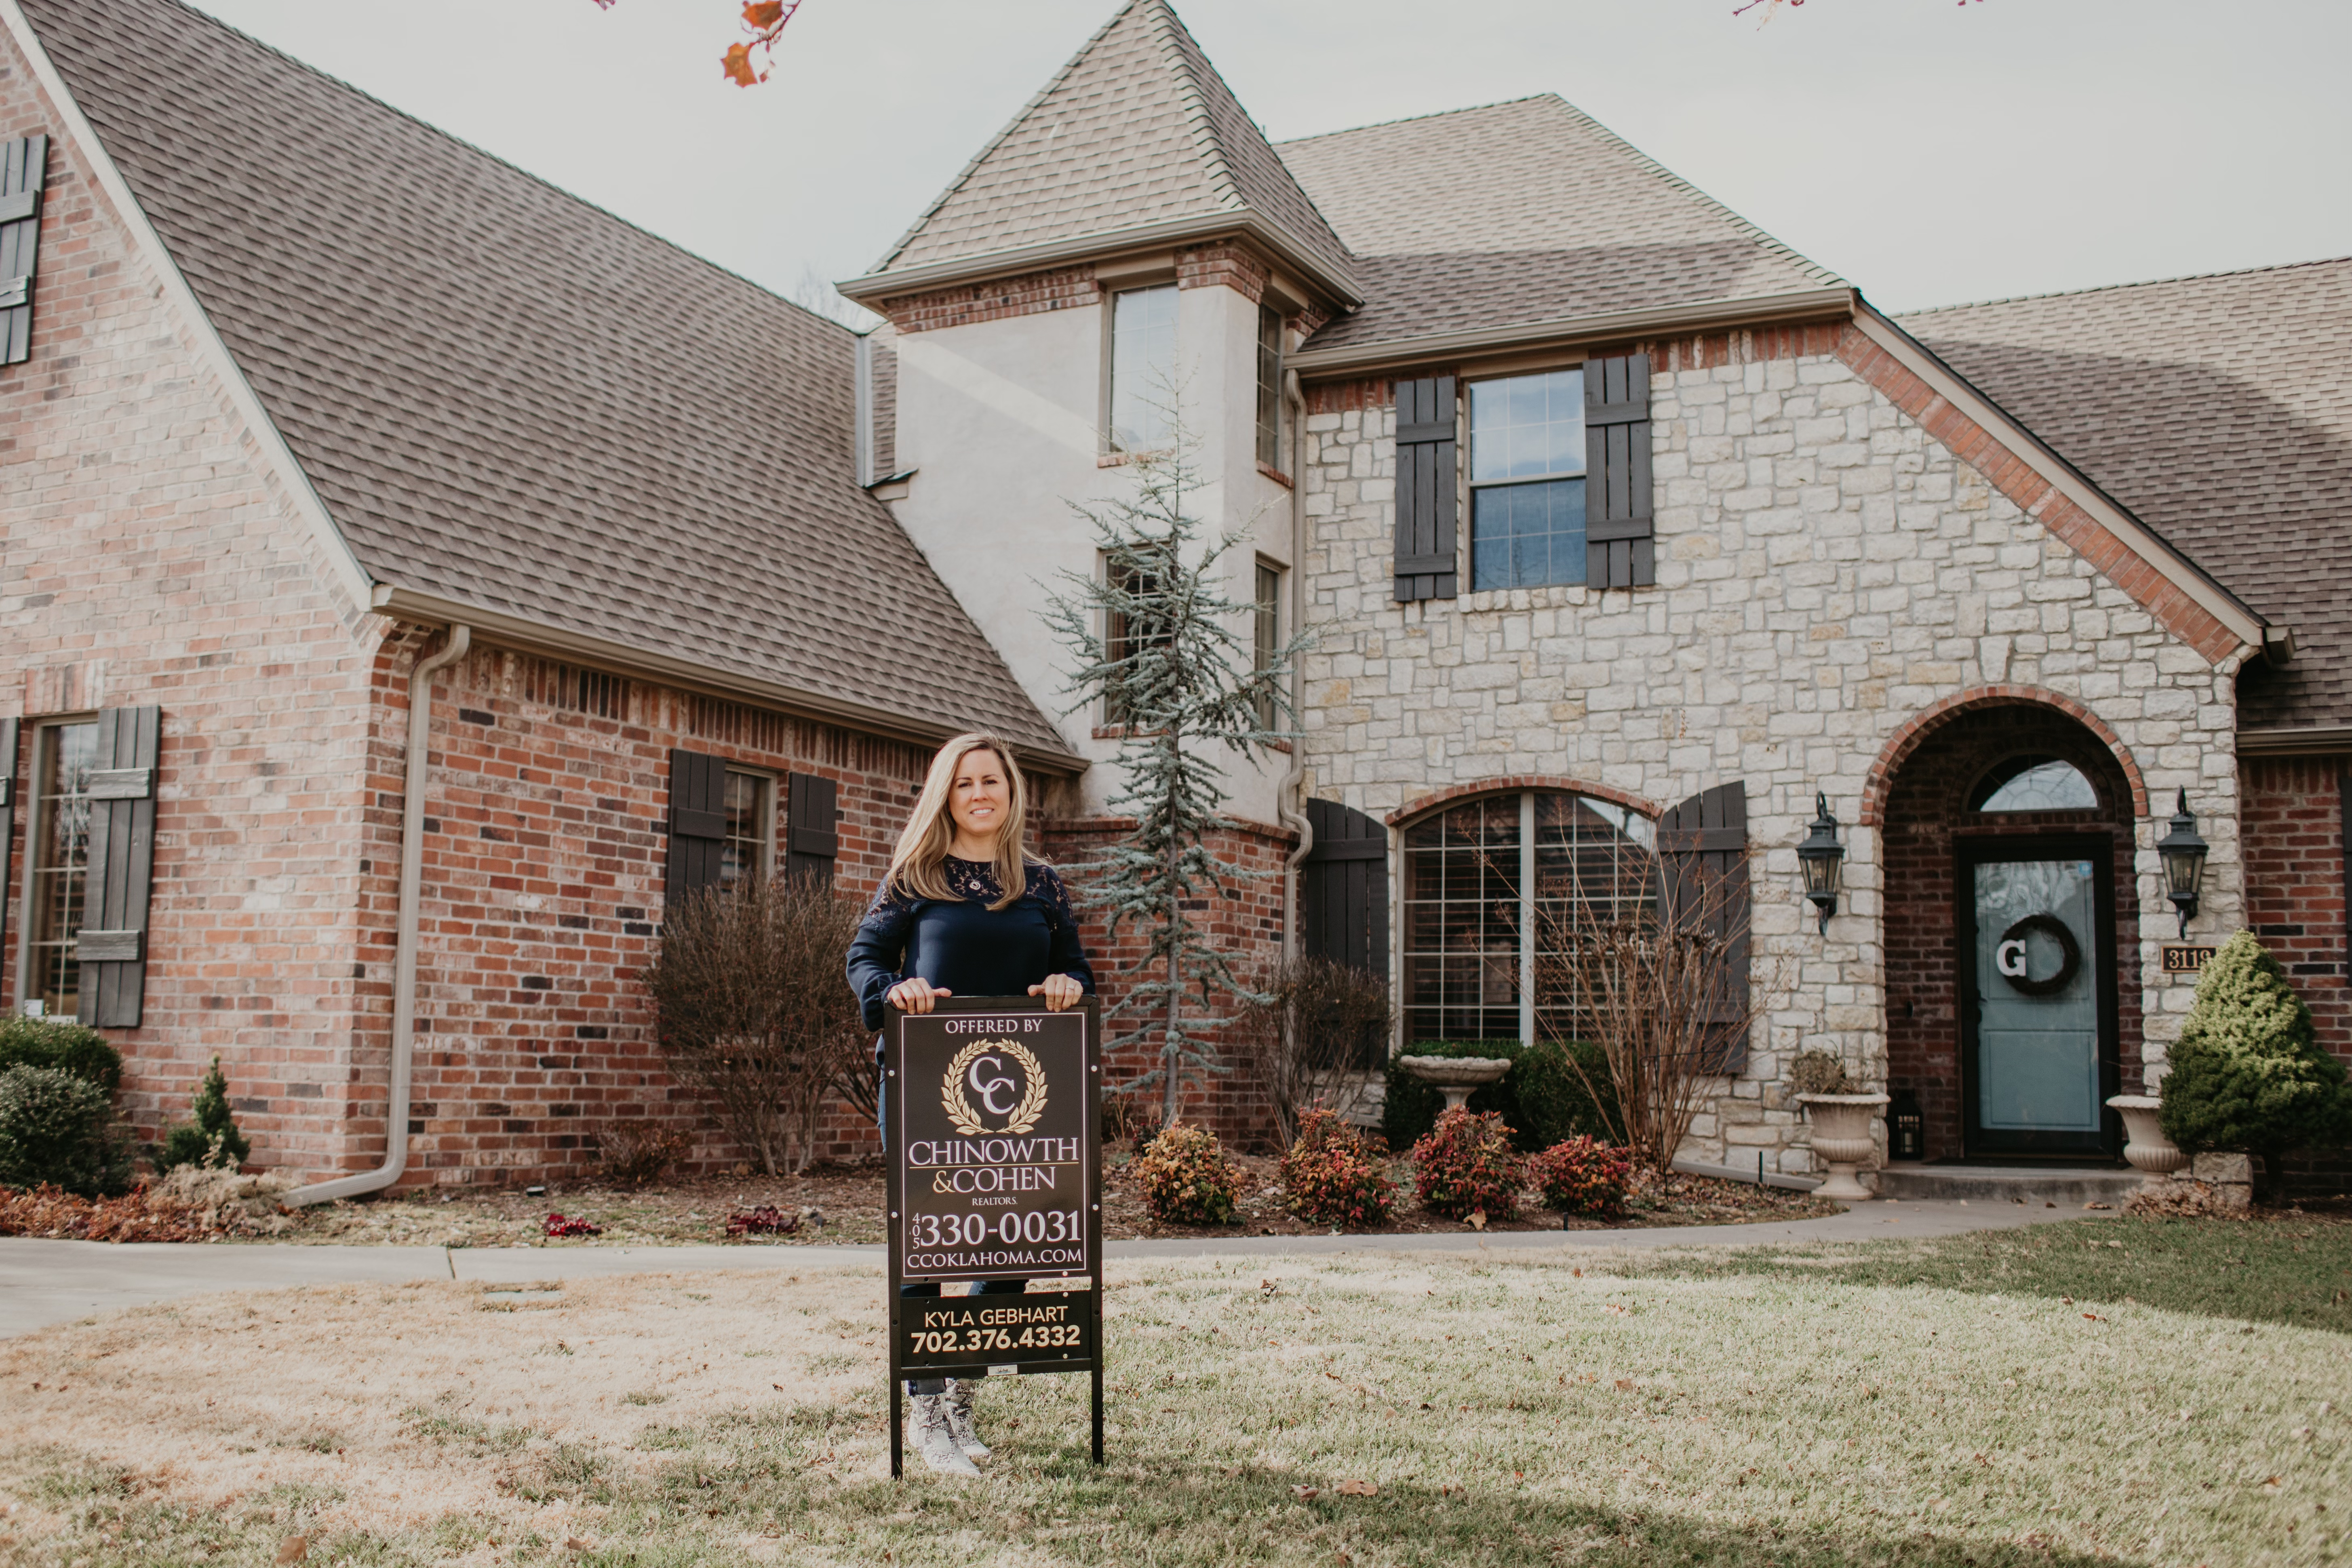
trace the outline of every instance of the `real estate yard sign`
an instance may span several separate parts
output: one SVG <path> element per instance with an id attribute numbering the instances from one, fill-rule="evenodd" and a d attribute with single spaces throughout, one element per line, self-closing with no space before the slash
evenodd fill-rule
<path id="1" fill-rule="evenodd" d="M 892 1475 L 902 1473 L 903 1446 L 900 1398 L 904 1378 L 1088 1372 L 1093 1383 L 1093 1459 L 1103 1461 L 1098 1008 L 1095 999 L 1056 1014 L 1034 998 L 956 998 L 941 1000 L 930 1015 L 892 1014 L 884 1040 L 884 1106 L 887 1181 Z M 903 1296 L 903 1285 L 952 1286 L 992 1279 L 1025 1279 L 1060 1287 L 1021 1294 Z"/>

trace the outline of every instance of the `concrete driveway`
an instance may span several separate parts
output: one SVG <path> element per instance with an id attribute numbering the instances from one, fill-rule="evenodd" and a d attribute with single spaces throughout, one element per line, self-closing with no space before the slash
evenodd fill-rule
<path id="1" fill-rule="evenodd" d="M 487 1248 L 205 1244 L 115 1244 L 0 1237 L 0 1337 L 184 1296 L 339 1283 L 456 1279 L 512 1284 L 534 1280 L 713 1269 L 804 1269 L 883 1267 L 881 1246 L 824 1245 L 622 1247 L 579 1245 Z M 1932 1237 L 2083 1216 L 2085 1211 L 1958 1202 L 1871 1202 L 1819 1219 L 1749 1225 L 1603 1230 L 1195 1238 L 1113 1241 L 1105 1247 L 1109 1260 L 1198 1257 L 1313 1257 L 1359 1253 L 1517 1253 L 1554 1250 L 1766 1246 Z"/>

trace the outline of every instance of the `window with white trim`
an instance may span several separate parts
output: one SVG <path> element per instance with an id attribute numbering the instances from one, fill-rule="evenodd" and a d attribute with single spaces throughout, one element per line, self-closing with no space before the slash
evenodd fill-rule
<path id="1" fill-rule="evenodd" d="M 1164 448 L 1172 439 L 1179 288 L 1173 283 L 1118 292 L 1112 299 L 1112 335 L 1108 395 L 1110 445 L 1115 452 L 1146 452 Z"/>
<path id="2" fill-rule="evenodd" d="M 772 775 L 730 766 L 726 772 L 724 805 L 725 831 L 721 843 L 719 886 L 730 888 L 766 877 L 774 864 L 773 842 L 775 782 Z"/>
<path id="3" fill-rule="evenodd" d="M 96 763 L 99 725 L 93 720 L 42 724 L 35 732 L 31 812 L 26 841 L 29 860 L 25 892 L 25 945 L 19 997 L 38 1002 L 47 1016 L 72 1017 L 79 1012 L 79 967 L 75 951 L 86 908 L 87 871 L 92 815 L 89 780 Z"/>
<path id="4" fill-rule="evenodd" d="M 1473 591 L 1585 583 L 1587 573 L 1585 471 L 1587 465 L 1584 378 L 1581 368 L 1472 383 L 1470 392 L 1471 586 Z"/>

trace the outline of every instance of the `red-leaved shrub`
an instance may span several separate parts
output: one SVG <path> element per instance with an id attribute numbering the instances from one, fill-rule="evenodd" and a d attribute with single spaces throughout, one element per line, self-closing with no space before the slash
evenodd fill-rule
<path id="1" fill-rule="evenodd" d="M 1288 1205 L 1299 1217 L 1317 1224 L 1353 1226 L 1382 1223 L 1391 1214 L 1396 1184 L 1382 1173 L 1360 1133 L 1328 1109 L 1307 1110 L 1300 1117 L 1298 1137 L 1282 1157 L 1279 1169 Z"/>
<path id="2" fill-rule="evenodd" d="M 1477 1212 L 1495 1218 L 1513 1213 L 1524 1180 L 1525 1163 L 1512 1144 L 1512 1131 L 1498 1112 L 1473 1113 L 1463 1108 L 1443 1112 L 1431 1132 L 1413 1144 L 1412 1154 L 1416 1165 L 1416 1191 L 1423 1206 L 1444 1217 L 1459 1219 Z"/>
<path id="3" fill-rule="evenodd" d="M 1555 1144 L 1530 1158 L 1529 1177 L 1540 1191 L 1547 1206 L 1572 1214 L 1595 1215 L 1615 1214 L 1622 1207 L 1630 1181 L 1631 1161 L 1624 1152 L 1584 1134 Z"/>
<path id="4" fill-rule="evenodd" d="M 1160 1221 L 1198 1225 L 1223 1225 L 1232 1222 L 1238 1178 L 1213 1131 L 1173 1122 L 1152 1140 L 1127 1169 L 1142 1187 L 1148 1208 Z"/>

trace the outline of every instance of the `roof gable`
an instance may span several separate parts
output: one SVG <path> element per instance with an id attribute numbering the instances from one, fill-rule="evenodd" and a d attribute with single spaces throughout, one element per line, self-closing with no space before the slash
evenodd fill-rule
<path id="1" fill-rule="evenodd" d="M 1307 346 L 1313 353 L 1723 300 L 1758 300 L 1843 287 L 1843 282 L 1698 191 L 1555 95 L 1547 95 L 1283 142 L 1276 151 L 1354 255 L 1367 299 L 1361 311 L 1332 321 Z"/>
<path id="2" fill-rule="evenodd" d="M 870 279 L 1045 245 L 1119 235 L 1182 220 L 1253 216 L 1279 230 L 1307 255 L 1343 278 L 1349 272 L 1348 251 L 1164 0 L 1129 0 L 975 158 L 877 265 Z"/>
<path id="3" fill-rule="evenodd" d="M 2352 721 L 2352 258 L 2314 263 L 1951 307 L 1902 317 L 1907 331 L 2266 618 L 2293 627 L 2298 651 L 2284 668 L 2251 667 L 2241 684 L 2242 730 L 2351 725 Z"/>
<path id="4" fill-rule="evenodd" d="M 18 0 L 40 44 L 379 594 L 392 588 L 807 696 L 825 710 L 906 720 L 922 732 L 991 725 L 1045 752 L 1068 750 L 888 512 L 855 485 L 853 334 L 170 0 Z"/>

